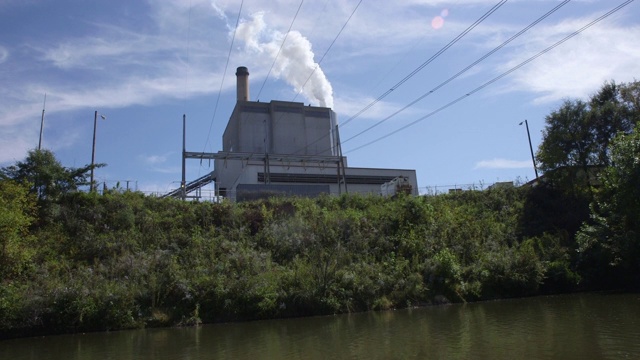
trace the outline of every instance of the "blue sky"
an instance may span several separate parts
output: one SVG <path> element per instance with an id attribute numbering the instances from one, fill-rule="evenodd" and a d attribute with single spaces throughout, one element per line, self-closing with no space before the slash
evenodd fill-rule
<path id="1" fill-rule="evenodd" d="M 65 166 L 76 167 L 91 163 L 94 110 L 107 117 L 98 123 L 95 160 L 108 166 L 96 170 L 96 179 L 115 187 L 116 181 L 146 191 L 163 193 L 177 187 L 181 176 L 182 114 L 187 116 L 187 151 L 221 151 L 221 137 L 235 102 L 235 68 L 247 65 L 250 73 L 251 100 L 280 100 L 332 106 L 342 124 L 431 58 L 496 4 L 495 0 L 429 1 L 337 0 L 304 1 L 290 0 L 245 0 L 234 0 L 92 1 L 70 0 L 0 0 L 0 167 L 15 163 L 37 146 L 45 92 L 46 105 L 43 147 L 52 150 Z M 342 126 L 340 135 L 349 166 L 416 169 L 421 192 L 448 185 L 534 179 L 526 131 L 519 123 L 527 118 L 535 151 L 540 142 L 545 117 L 567 98 L 586 98 L 608 80 L 625 82 L 640 78 L 640 3 L 634 2 L 550 51 L 478 91 L 474 91 L 612 9 L 624 1 L 572 1 L 481 62 L 443 86 L 439 86 L 562 2 L 558 0 L 509 1 L 504 4 L 467 34 L 371 108 Z M 212 162 L 187 161 L 187 179 L 194 179 L 212 170 Z M 387 120 L 389 116 L 435 88 L 439 89 Z M 301 92 L 300 88 L 320 61 L 320 65 Z M 274 62 L 289 26 L 284 47 Z M 460 101 L 437 112 L 433 112 L 462 97 Z M 240 25 L 234 37 L 234 29 L 240 12 Z M 358 135 L 383 119 L 379 125 Z"/>

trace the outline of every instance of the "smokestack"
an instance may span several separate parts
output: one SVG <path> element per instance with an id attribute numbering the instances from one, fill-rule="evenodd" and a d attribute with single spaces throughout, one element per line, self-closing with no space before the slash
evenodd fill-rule
<path id="1" fill-rule="evenodd" d="M 237 101 L 249 101 L 249 84 L 248 79 L 249 73 L 247 67 L 242 66 L 237 68 L 236 74 L 237 78 Z"/>

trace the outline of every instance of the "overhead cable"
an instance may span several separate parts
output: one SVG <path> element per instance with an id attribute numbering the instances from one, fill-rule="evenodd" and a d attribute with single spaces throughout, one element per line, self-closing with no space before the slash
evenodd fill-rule
<path id="1" fill-rule="evenodd" d="M 203 154 L 206 149 L 207 144 L 208 144 L 213 124 L 217 110 L 221 94 L 228 67 L 233 46 L 241 15 L 242 8 L 243 6 L 244 0 L 242 0 L 240 6 L 231 42 L 222 78 L 215 105 L 214 110 L 211 121 L 209 131 L 207 132 L 207 136 L 203 150 Z"/>
<path id="2" fill-rule="evenodd" d="M 348 24 L 358 8 L 361 4 L 363 0 L 360 0 L 338 33 L 333 40 L 320 59 L 317 63 L 315 67 L 301 87 L 299 92 L 293 98 L 292 102 L 301 94 L 304 88 L 315 72 L 325 57 L 331 49 L 337 40 Z"/>
<path id="3" fill-rule="evenodd" d="M 403 126 L 396 130 L 346 152 L 347 153 L 351 153 L 380 141 L 422 121 L 448 108 L 479 91 L 505 77 L 524 66 L 576 36 L 585 30 L 611 15 L 634 1 L 635 0 L 628 0 L 601 16 L 557 42 L 524 61 L 498 76 L 486 82 L 467 93 L 439 108 L 422 117 L 417 119 L 410 123 Z"/>
<path id="4" fill-rule="evenodd" d="M 343 126 L 347 124 L 362 114 L 402 85 L 424 68 L 437 58 L 466 35 L 472 30 L 485 20 L 507 2 L 507 0 L 503 0 L 495 5 L 468 27 L 464 31 L 459 34 L 446 45 L 397 83 L 388 90 L 357 113 L 345 121 L 342 125 Z M 329 135 L 325 135 L 295 152 L 300 152 L 321 141 Z"/>
<path id="5" fill-rule="evenodd" d="M 342 126 L 346 125 L 376 104 L 402 85 L 437 58 L 461 39 L 507 2 L 507 0 L 502 0 L 494 6 L 471 25 L 442 48 L 410 73 L 384 93 L 377 98 L 357 113 L 342 123 Z"/>
<path id="6" fill-rule="evenodd" d="M 408 104 L 397 111 L 351 137 L 343 141 L 343 144 L 363 134 L 385 122 L 397 115 L 408 108 L 414 105 L 425 98 L 460 76 L 511 42 L 542 21 L 568 3 L 571 0 L 566 0 L 561 3 L 543 15 L 504 42 L 469 65 L 437 86 Z"/>
<path id="7" fill-rule="evenodd" d="M 287 31 L 284 37 L 280 47 L 268 72 L 261 87 L 260 88 L 256 97 L 258 100 L 260 97 L 260 95 L 270 75 L 283 48 L 288 36 L 297 17 L 304 2 L 304 0 L 302 0 L 299 5 L 297 10 Z"/>

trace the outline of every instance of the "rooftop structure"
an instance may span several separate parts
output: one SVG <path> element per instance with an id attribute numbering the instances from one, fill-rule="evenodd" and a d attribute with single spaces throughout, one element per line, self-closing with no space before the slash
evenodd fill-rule
<path id="1" fill-rule="evenodd" d="M 329 108 L 312 106 L 297 102 L 273 101 L 267 103 L 249 101 L 249 73 L 247 67 L 238 67 L 237 72 L 237 101 L 223 135 L 223 150 L 214 154 L 184 152 L 184 158 L 214 159 L 214 172 L 189 184 L 185 183 L 183 174 L 182 196 L 193 189 L 191 184 L 203 184 L 214 180 L 217 194 L 233 201 L 249 200 L 279 195 L 315 196 L 322 194 L 339 194 L 343 192 L 370 194 L 380 194 L 382 185 L 400 177 L 407 180 L 412 188 L 410 192 L 417 196 L 417 179 L 415 170 L 399 169 L 357 168 L 347 166 L 347 159 L 341 153 L 336 113 Z"/>

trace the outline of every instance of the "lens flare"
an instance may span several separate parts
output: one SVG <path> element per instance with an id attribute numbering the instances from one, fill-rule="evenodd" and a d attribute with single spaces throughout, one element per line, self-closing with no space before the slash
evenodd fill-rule
<path id="1" fill-rule="evenodd" d="M 442 28 L 444 24 L 444 18 L 440 16 L 437 16 L 433 18 L 431 24 L 432 28 L 437 29 L 435 30 Z"/>

